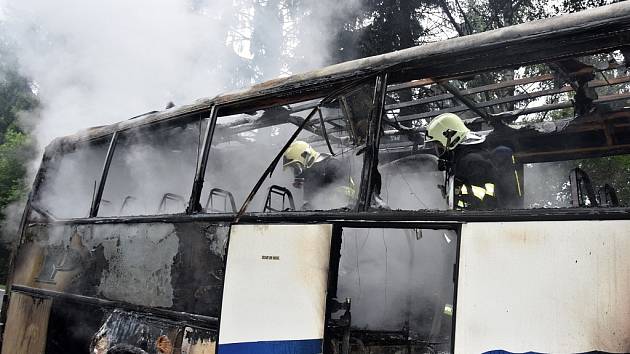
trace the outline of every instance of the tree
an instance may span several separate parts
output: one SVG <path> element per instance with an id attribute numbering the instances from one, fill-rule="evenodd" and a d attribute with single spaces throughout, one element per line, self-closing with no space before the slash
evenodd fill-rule
<path id="1" fill-rule="evenodd" d="M 19 130 L 17 123 L 20 112 L 33 110 L 38 104 L 31 85 L 31 82 L 17 73 L 16 68 L 6 67 L 0 67 L 0 135 L 0 144 L 4 143 L 4 134 L 11 128 Z"/>
<path id="2" fill-rule="evenodd" d="M 336 27 L 338 32 L 333 37 L 332 49 L 334 62 L 338 62 L 380 54 L 411 47 L 419 44 L 420 39 L 424 33 L 424 29 L 422 25 L 423 11 L 431 1 L 415 0 L 362 0 L 354 16 L 338 20 Z"/>
<path id="3" fill-rule="evenodd" d="M 0 283 L 6 282 L 6 273 L 10 252 L 11 244 L 15 239 L 15 231 L 5 223 L 6 208 L 12 204 L 24 199 L 28 189 L 26 178 L 28 164 L 34 159 L 37 154 L 33 140 L 28 135 L 19 125 L 18 122 L 21 112 L 33 110 L 37 107 L 38 101 L 31 87 L 31 83 L 25 78 L 18 74 L 14 67 L 4 65 L 0 73 L 0 188 L 0 234 L 2 238 L 0 242 Z"/>
<path id="4" fill-rule="evenodd" d="M 25 179 L 27 171 L 27 165 L 33 158 L 35 154 L 33 142 L 26 134 L 13 127 L 7 130 L 3 136 L 4 143 L 0 145 L 0 210 L 2 210 L 10 204 L 20 200 L 24 197 L 28 188 Z"/>
<path id="5" fill-rule="evenodd" d="M 16 71 L 14 67 L 5 65 L 0 72 L 1 79 L 0 84 L 0 216 L 3 220 L 3 210 L 10 204 L 23 198 L 27 190 L 24 179 L 26 175 L 26 166 L 36 155 L 32 139 L 28 137 L 28 133 L 19 124 L 20 113 L 34 110 L 38 105 L 37 97 L 34 93 L 30 82 Z"/>

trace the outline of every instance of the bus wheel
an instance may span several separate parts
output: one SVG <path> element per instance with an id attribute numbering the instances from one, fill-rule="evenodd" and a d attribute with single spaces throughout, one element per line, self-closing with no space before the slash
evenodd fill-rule
<path id="1" fill-rule="evenodd" d="M 126 344 L 118 344 L 110 348 L 107 352 L 107 354 L 148 354 L 147 352 L 139 348 Z"/>

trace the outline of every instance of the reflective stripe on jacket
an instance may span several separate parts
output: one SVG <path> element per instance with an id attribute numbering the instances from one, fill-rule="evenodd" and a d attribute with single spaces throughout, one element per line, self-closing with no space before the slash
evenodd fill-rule
<path id="1" fill-rule="evenodd" d="M 492 183 L 485 183 L 483 188 L 479 186 L 473 185 L 462 185 L 456 193 L 460 196 L 472 196 L 476 198 L 481 202 L 482 202 L 489 197 L 495 198 L 495 185 Z M 469 207 L 468 203 L 464 200 L 462 198 L 458 198 L 457 206 L 463 208 Z M 470 192 L 468 187 L 470 187 Z"/>

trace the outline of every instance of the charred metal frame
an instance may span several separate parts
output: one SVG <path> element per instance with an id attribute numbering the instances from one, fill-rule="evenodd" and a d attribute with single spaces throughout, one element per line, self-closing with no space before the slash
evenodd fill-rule
<path id="1" fill-rule="evenodd" d="M 382 126 L 382 119 L 384 112 L 383 107 L 384 107 L 387 90 L 387 86 L 388 74 L 377 75 L 372 102 L 372 110 L 368 122 L 369 126 L 364 153 L 364 158 L 357 207 L 357 211 L 364 211 L 368 210 L 370 206 L 375 185 L 374 176 L 380 172 L 377 171 L 378 161 L 378 156 Z"/>
<path id="2" fill-rule="evenodd" d="M 299 126 L 288 140 L 280 151 L 272 161 L 268 167 L 263 173 L 249 194 L 246 198 L 241 207 L 234 220 L 236 224 L 245 212 L 250 203 L 253 199 L 262 185 L 264 181 L 273 171 L 285 152 L 297 137 L 307 124 L 314 115 L 318 112 L 318 108 L 313 108 L 309 114 Z"/>
<path id="3" fill-rule="evenodd" d="M 337 99 L 337 96 L 342 94 L 346 91 L 363 84 L 366 81 L 370 79 L 370 76 L 366 79 L 358 79 L 351 82 L 347 85 L 345 85 L 338 89 L 333 91 L 323 98 L 320 101 L 311 111 L 294 132 L 263 173 L 243 203 L 233 222 L 238 223 L 240 219 L 264 182 L 267 177 L 271 175 L 277 165 L 284 154 L 300 133 L 304 130 L 311 119 L 317 114 L 321 114 L 320 107 L 324 104 L 329 103 Z M 364 183 L 363 178 L 361 183 Z"/>
<path id="4" fill-rule="evenodd" d="M 40 298 L 51 298 L 76 303 L 85 303 L 100 307 L 114 309 L 122 309 L 152 315 L 186 323 L 188 325 L 204 329 L 218 329 L 219 318 L 182 312 L 173 311 L 155 307 L 147 307 L 116 301 L 107 300 L 86 296 L 67 293 L 18 285 L 13 285 L 11 291 L 17 292 Z"/>
<path id="5" fill-rule="evenodd" d="M 188 215 L 202 210 L 200 203 L 201 193 L 203 188 L 204 178 L 207 166 L 207 162 L 217 121 L 218 113 L 218 107 L 214 104 L 210 110 L 210 118 L 208 122 L 200 156 L 196 170 L 194 182 L 186 212 Z"/>
<path id="6" fill-rule="evenodd" d="M 342 225 L 377 225 L 384 222 L 391 227 L 398 225 L 403 228 L 410 223 L 425 223 L 429 225 L 448 225 L 472 222 L 506 222 L 529 221 L 560 221 L 583 220 L 630 220 L 630 209 L 623 207 L 618 208 L 579 208 L 539 209 L 493 210 L 481 211 L 451 210 L 422 210 L 418 211 L 390 210 L 374 210 L 365 212 L 325 211 L 304 211 L 269 213 L 246 213 L 241 216 L 239 223 L 247 224 L 278 223 L 330 223 Z M 41 224 L 61 225 L 66 224 L 127 224 L 157 222 L 180 223 L 199 221 L 214 223 L 234 223 L 234 213 L 200 214 L 187 215 L 183 214 L 115 217 L 79 218 L 43 222 L 43 223 L 34 222 L 30 225 Z"/>
<path id="7" fill-rule="evenodd" d="M 233 196 L 231 192 L 218 188 L 212 188 L 209 193 L 209 195 L 205 206 L 206 210 L 214 211 L 218 211 L 218 209 L 214 208 L 214 204 L 213 197 L 216 196 L 224 198 L 224 212 L 227 212 L 227 204 L 229 200 L 229 205 L 233 213 L 237 212 L 235 201 Z"/>
<path id="8" fill-rule="evenodd" d="M 92 201 L 91 208 L 89 214 L 90 217 L 95 217 L 97 216 L 105 186 L 107 177 L 111 164 L 117 143 L 119 134 L 118 132 L 114 132 L 110 141 L 110 142 L 103 167 L 99 183 L 95 194 Z"/>
<path id="9" fill-rule="evenodd" d="M 269 187 L 264 208 L 264 212 L 269 212 L 267 211 L 275 212 L 291 210 L 295 210 L 295 206 L 294 199 L 289 189 L 277 185 L 273 185 Z M 282 205 L 281 209 L 273 208 L 273 195 L 282 196 Z M 289 206 L 288 208 L 285 208 L 285 202 L 288 202 Z"/>
<path id="10" fill-rule="evenodd" d="M 596 198 L 595 192 L 592 185 L 590 178 L 586 172 L 579 168 L 574 168 L 570 173 L 571 201 L 572 207 L 582 207 L 586 206 L 585 193 L 591 205 L 597 207 L 599 204 Z"/>
<path id="11" fill-rule="evenodd" d="M 474 113 L 472 117 L 465 119 L 466 123 L 477 130 L 482 129 L 488 123 L 495 128 L 490 142 L 513 146 L 516 151 L 515 156 L 519 162 L 526 163 L 608 156 L 630 153 L 630 132 L 627 128 L 630 124 L 630 110 L 627 106 L 609 112 L 608 104 L 630 99 L 628 93 L 610 94 L 585 100 L 594 110 L 586 112 L 574 99 L 556 103 L 551 103 L 496 113 L 486 113 L 485 109 L 502 108 L 502 105 L 512 105 L 517 102 L 534 100 L 543 97 L 573 92 L 582 86 L 591 91 L 597 88 L 612 88 L 616 85 L 630 82 L 630 76 L 624 75 L 608 78 L 603 73 L 617 70 L 623 66 L 617 62 L 608 62 L 604 67 L 584 64 L 579 59 L 561 59 L 582 68 L 571 72 L 569 77 L 583 77 L 587 73 L 593 80 L 580 84 L 574 83 L 566 74 L 558 78 L 559 74 L 548 74 L 496 82 L 459 91 L 444 80 L 425 79 L 412 81 L 404 84 L 395 84 L 388 87 L 388 92 L 392 93 L 400 90 L 420 87 L 422 90 L 431 91 L 431 85 L 438 85 L 448 92 L 386 105 L 385 109 L 395 117 L 386 119 L 386 123 L 395 128 L 386 135 L 395 136 L 408 135 L 408 131 L 402 128 L 398 123 L 429 119 L 446 112 L 467 114 Z M 527 92 L 476 102 L 465 96 L 475 94 L 493 92 L 501 96 L 500 89 L 510 89 L 515 90 L 517 86 L 561 79 L 563 77 L 570 81 L 568 86 L 563 80 L 558 87 Z M 572 107 L 575 114 L 572 118 L 534 123 L 513 123 L 519 116 L 560 110 Z M 396 114 L 397 109 L 416 107 L 427 112 Z M 466 81 L 472 77 L 455 76 L 448 79 Z M 431 153 L 431 146 L 423 146 L 421 150 L 425 153 Z M 435 109 L 429 105 L 441 105 L 445 103 L 449 106 Z M 457 100 L 461 105 L 447 103 L 453 99 Z M 596 74 L 603 76 L 603 80 L 594 80 Z M 553 68 L 555 62 L 548 62 L 546 66 Z M 413 141 L 405 141 L 407 148 Z M 417 132 L 423 131 L 420 127 Z"/>

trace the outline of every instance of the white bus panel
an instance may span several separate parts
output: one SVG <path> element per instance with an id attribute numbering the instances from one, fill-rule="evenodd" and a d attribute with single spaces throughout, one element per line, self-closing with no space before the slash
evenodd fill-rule
<path id="1" fill-rule="evenodd" d="M 630 221 L 554 221 L 549 222 L 471 223 L 462 226 L 456 314 L 455 353 L 582 353 L 596 351 L 607 353 L 630 353 Z"/>
<path id="2" fill-rule="evenodd" d="M 322 352 L 332 224 L 318 225 L 236 225 L 232 227 L 230 236 L 219 335 L 219 354 L 269 353 L 316 354 Z"/>

